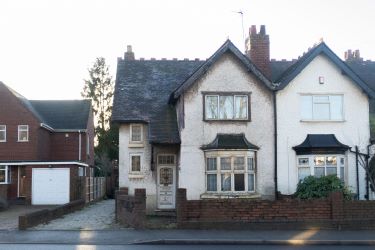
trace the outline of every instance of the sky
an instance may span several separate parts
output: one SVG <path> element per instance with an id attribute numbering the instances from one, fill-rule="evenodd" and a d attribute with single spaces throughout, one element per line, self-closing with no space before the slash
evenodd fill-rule
<path id="1" fill-rule="evenodd" d="M 247 36 L 250 25 L 266 25 L 266 32 L 270 35 L 271 59 L 295 59 L 322 38 L 335 53 L 343 59 L 344 51 L 359 49 L 363 59 L 375 60 L 375 14 L 375 0 L 185 0 L 0 0 L 0 80 L 29 99 L 80 99 L 84 81 L 88 76 L 88 71 L 97 57 L 104 57 L 115 80 L 117 57 L 123 57 L 127 45 L 132 45 L 136 58 L 176 58 L 205 59 L 210 56 L 229 38 L 240 50 L 244 51 L 244 34 Z"/>

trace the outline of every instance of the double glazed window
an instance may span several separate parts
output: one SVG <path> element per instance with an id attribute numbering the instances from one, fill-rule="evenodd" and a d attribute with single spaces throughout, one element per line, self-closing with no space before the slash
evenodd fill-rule
<path id="1" fill-rule="evenodd" d="M 18 125 L 18 141 L 21 142 L 27 142 L 29 139 L 29 126 L 27 125 Z"/>
<path id="2" fill-rule="evenodd" d="M 0 165 L 0 184 L 4 184 L 11 183 L 11 171 L 9 166 Z"/>
<path id="3" fill-rule="evenodd" d="M 341 121 L 344 119 L 343 110 L 343 95 L 301 95 L 301 120 L 310 120 L 337 121 Z"/>
<path id="4" fill-rule="evenodd" d="M 230 156 L 210 157 L 210 156 L 206 158 L 206 190 L 209 192 L 255 192 L 255 163 L 253 154 L 250 156 L 238 155 L 235 156 Z"/>
<path id="5" fill-rule="evenodd" d="M 0 142 L 6 142 L 6 125 L 0 125 Z"/>
<path id="6" fill-rule="evenodd" d="M 339 178 L 344 182 L 345 180 L 345 155 L 310 155 L 308 156 L 301 156 L 297 158 L 298 176 L 299 180 L 303 180 L 306 177 L 312 175 L 318 177 L 330 175 L 335 175 Z"/>
<path id="7" fill-rule="evenodd" d="M 205 101 L 205 120 L 249 120 L 249 94 L 229 94 L 221 93 L 219 94 L 208 94 L 204 95 Z"/>

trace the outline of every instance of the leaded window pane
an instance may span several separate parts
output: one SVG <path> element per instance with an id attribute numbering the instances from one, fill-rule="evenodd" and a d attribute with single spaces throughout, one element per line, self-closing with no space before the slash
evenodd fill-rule
<path id="1" fill-rule="evenodd" d="M 243 174 L 234 174 L 234 187 L 235 191 L 245 191 L 245 183 L 244 179 L 245 175 Z"/>
<path id="2" fill-rule="evenodd" d="M 221 158 L 220 159 L 220 164 L 221 170 L 231 170 L 231 158 L 229 157 L 223 157 Z"/>
<path id="3" fill-rule="evenodd" d="M 255 175 L 253 174 L 248 174 L 248 191 L 255 191 Z"/>
<path id="4" fill-rule="evenodd" d="M 326 170 L 326 175 L 333 175 L 337 176 L 337 168 L 335 167 L 327 167 Z"/>
<path id="5" fill-rule="evenodd" d="M 233 119 L 234 115 L 233 113 L 234 107 L 233 100 L 233 96 L 220 96 L 219 101 L 219 118 L 222 119 Z"/>
<path id="6" fill-rule="evenodd" d="M 327 157 L 326 158 L 326 164 L 329 165 L 337 165 L 337 160 L 336 156 L 329 156 Z"/>
<path id="7" fill-rule="evenodd" d="M 316 177 L 320 177 L 325 176 L 325 168 L 323 167 L 315 167 L 314 170 L 314 176 Z"/>
<path id="8" fill-rule="evenodd" d="M 221 191 L 231 191 L 231 174 L 229 173 L 224 173 L 226 174 L 221 174 Z"/>
<path id="9" fill-rule="evenodd" d="M 247 113 L 248 105 L 248 96 L 235 96 L 235 118 L 238 119 L 247 119 L 248 117 Z"/>
<path id="10" fill-rule="evenodd" d="M 140 162 L 141 158 L 140 156 L 131 156 L 131 166 L 132 171 L 140 171 L 140 166 L 141 166 Z"/>
<path id="11" fill-rule="evenodd" d="M 207 158 L 207 171 L 213 171 L 217 170 L 217 162 L 216 158 Z"/>
<path id="12" fill-rule="evenodd" d="M 206 105 L 205 103 L 206 109 L 206 119 L 218 119 L 218 96 L 206 96 Z"/>
<path id="13" fill-rule="evenodd" d="M 310 168 L 308 167 L 299 167 L 298 170 L 298 176 L 299 180 L 302 180 L 309 176 L 310 176 Z"/>
<path id="14" fill-rule="evenodd" d="M 314 157 L 314 165 L 317 166 L 324 166 L 325 164 L 325 157 L 317 156 L 318 157 Z"/>
<path id="15" fill-rule="evenodd" d="M 298 158 L 298 165 L 302 166 L 309 165 L 309 158 Z"/>
<path id="16" fill-rule="evenodd" d="M 254 171 L 255 169 L 254 163 L 254 159 L 252 158 L 247 158 L 247 166 L 249 171 Z"/>
<path id="17" fill-rule="evenodd" d="M 133 125 L 131 126 L 132 130 L 132 136 L 131 141 L 138 142 L 142 140 L 142 129 L 141 125 Z"/>
<path id="18" fill-rule="evenodd" d="M 345 182 L 345 171 L 344 167 L 340 167 L 340 178 L 342 182 Z"/>
<path id="19" fill-rule="evenodd" d="M 217 191 L 217 175 L 215 174 L 207 174 L 207 191 Z"/>
<path id="20" fill-rule="evenodd" d="M 243 157 L 235 157 L 234 160 L 234 170 L 244 170 L 245 168 L 245 158 Z"/>

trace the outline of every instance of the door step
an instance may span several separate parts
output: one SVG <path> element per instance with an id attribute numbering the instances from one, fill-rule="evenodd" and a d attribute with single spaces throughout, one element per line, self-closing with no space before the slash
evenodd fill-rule
<path id="1" fill-rule="evenodd" d="M 155 210 L 155 214 L 156 216 L 165 217 L 176 217 L 176 211 L 175 209 L 172 209 L 168 210 Z"/>

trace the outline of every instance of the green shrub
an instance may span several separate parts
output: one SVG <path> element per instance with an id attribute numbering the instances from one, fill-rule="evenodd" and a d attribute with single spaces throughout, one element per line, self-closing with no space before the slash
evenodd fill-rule
<path id="1" fill-rule="evenodd" d="M 338 191 L 342 191 L 345 199 L 352 199 L 352 194 L 346 186 L 342 182 L 337 176 L 331 175 L 320 177 L 318 178 L 313 176 L 309 176 L 304 179 L 298 183 L 296 192 L 294 195 L 301 199 L 306 199 L 321 198 L 328 197 L 331 192 Z"/>

